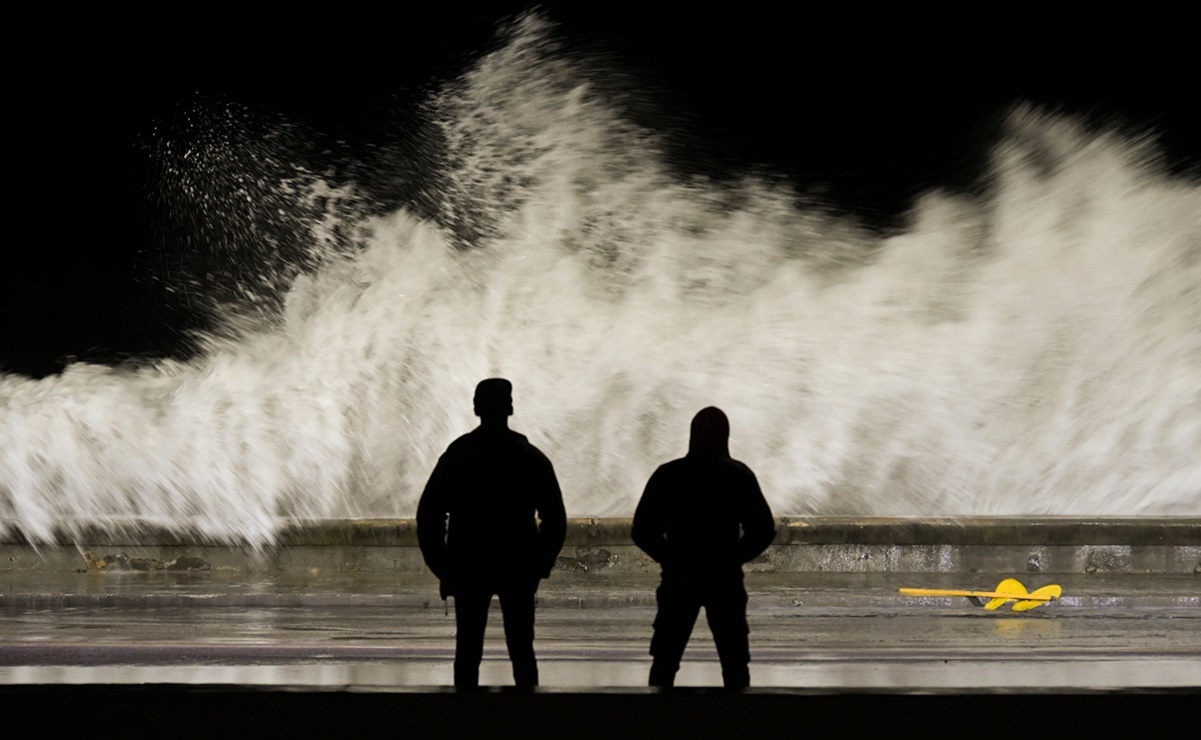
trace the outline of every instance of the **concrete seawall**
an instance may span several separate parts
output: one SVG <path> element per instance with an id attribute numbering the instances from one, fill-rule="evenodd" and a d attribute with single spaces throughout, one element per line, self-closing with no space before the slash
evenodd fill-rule
<path id="1" fill-rule="evenodd" d="M 778 535 L 769 551 L 746 567 L 750 573 L 1022 573 L 1073 574 L 1096 573 L 1201 574 L 1201 518 L 1003 518 L 917 519 L 811 517 L 777 519 Z M 88 570 L 214 570 L 281 574 L 319 571 L 358 573 L 425 573 L 417 543 L 415 522 L 411 519 L 306 521 L 292 523 L 281 531 L 273 544 L 262 546 L 223 542 L 195 533 L 150 526 L 85 525 L 57 532 L 50 542 L 31 543 L 19 530 L 0 538 L 0 571 L 61 573 Z M 570 519 L 566 544 L 555 568 L 577 573 L 654 573 L 658 569 L 629 539 L 630 519 Z"/>

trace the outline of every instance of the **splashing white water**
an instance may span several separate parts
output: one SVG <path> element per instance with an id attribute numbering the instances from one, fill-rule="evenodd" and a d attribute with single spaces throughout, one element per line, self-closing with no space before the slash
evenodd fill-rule
<path id="1" fill-rule="evenodd" d="M 313 234 L 314 268 L 291 281 L 277 325 L 212 342 L 202 359 L 132 370 L 77 364 L 43 381 L 0 377 L 0 527 L 17 526 L 36 539 L 81 521 L 134 519 L 262 542 L 289 518 L 410 516 L 433 461 L 451 439 L 475 425 L 469 400 L 477 380 L 499 374 L 515 381 L 515 426 L 555 462 L 571 516 L 629 515 L 653 467 L 686 451 L 688 422 L 703 405 L 719 405 L 732 419 L 731 452 L 755 469 L 777 515 L 1200 515 L 1201 500 L 1201 187 L 1157 174 L 1149 145 L 1087 130 L 1072 120 L 1021 110 L 1011 115 L 989 195 L 975 199 L 930 193 L 915 206 L 907 232 L 879 239 L 842 220 L 797 206 L 792 192 L 751 178 L 736 186 L 672 179 L 649 134 L 626 122 L 556 50 L 537 20 L 528 20 L 512 40 L 430 103 L 447 146 L 439 227 L 404 210 L 361 221 L 355 250 L 330 249 L 326 232 Z"/>

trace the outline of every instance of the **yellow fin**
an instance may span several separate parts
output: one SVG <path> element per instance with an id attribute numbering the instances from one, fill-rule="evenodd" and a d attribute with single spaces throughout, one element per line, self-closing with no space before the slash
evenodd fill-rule
<path id="1" fill-rule="evenodd" d="M 1031 600 L 1019 600 L 1013 607 L 1013 611 L 1017 612 L 1024 611 L 1031 609 L 1059 598 L 1062 594 L 1062 588 L 1058 585 L 1049 585 L 1040 588 L 1029 594 L 1030 596 L 1039 598 Z"/>
<path id="2" fill-rule="evenodd" d="M 1052 584 L 1040 588 L 1029 594 L 1032 598 L 1039 598 L 1043 600 L 1056 600 L 1062 596 L 1062 589 L 1060 585 Z"/>

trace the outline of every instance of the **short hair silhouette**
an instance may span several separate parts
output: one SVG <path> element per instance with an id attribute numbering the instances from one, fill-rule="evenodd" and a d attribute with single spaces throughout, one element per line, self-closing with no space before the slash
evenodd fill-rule
<path id="1" fill-rule="evenodd" d="M 504 378 L 490 378 L 479 382 L 476 388 L 473 401 L 474 413 L 479 417 L 500 415 L 509 416 L 513 415 L 512 395 L 512 383 Z"/>

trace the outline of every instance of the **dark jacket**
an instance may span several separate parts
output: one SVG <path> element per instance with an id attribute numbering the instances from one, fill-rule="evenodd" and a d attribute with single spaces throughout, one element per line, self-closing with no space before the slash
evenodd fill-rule
<path id="1" fill-rule="evenodd" d="M 763 553 L 775 538 L 774 520 L 753 473 L 744 463 L 728 458 L 722 459 L 685 457 L 660 466 L 649 480 L 635 513 L 632 534 L 635 544 L 663 566 L 664 574 L 695 572 L 699 575 L 739 571 L 742 565 Z"/>
<path id="2" fill-rule="evenodd" d="M 741 566 L 763 553 L 775 538 L 774 519 L 755 476 L 748 466 L 730 457 L 727 448 L 728 424 L 719 410 L 711 408 L 702 411 L 694 420 L 689 455 L 660 466 L 650 478 L 635 513 L 631 535 L 635 544 L 662 565 L 664 576 L 676 574 L 703 577 L 741 572 Z"/>
<path id="3" fill-rule="evenodd" d="M 453 594 L 455 584 L 492 584 L 548 577 L 565 539 L 566 515 L 560 489 L 551 462 L 521 434 L 505 428 L 480 427 L 454 441 L 440 458 L 422 494 L 417 511 L 418 540 L 427 566 L 443 582 L 444 590 Z"/>

